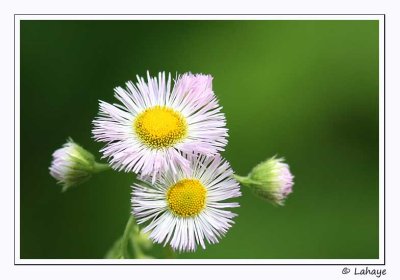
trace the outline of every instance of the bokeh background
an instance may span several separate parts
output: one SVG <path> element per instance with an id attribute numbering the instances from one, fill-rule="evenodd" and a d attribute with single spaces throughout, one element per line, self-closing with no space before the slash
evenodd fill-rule
<path id="1" fill-rule="evenodd" d="M 235 225 L 220 243 L 194 253 L 180 254 L 179 258 L 222 258 L 309 259 L 378 258 L 378 127 L 378 21 L 295 21 L 21 21 L 21 117 L 21 196 L 20 227 L 21 258 L 102 258 L 117 238 L 122 234 L 130 212 L 130 187 L 134 179 L 134 174 L 110 172 L 100 174 L 80 187 L 64 193 L 48 172 L 52 152 L 61 146 L 69 136 L 100 158 L 99 150 L 102 146 L 91 139 L 91 122 L 98 112 L 98 99 L 114 103 L 113 88 L 149 71 L 154 75 L 161 71 L 176 73 L 191 72 L 211 73 L 214 77 L 214 87 L 227 118 L 230 137 L 224 155 L 238 174 L 245 174 L 257 163 L 273 155 L 285 156 L 295 176 L 294 192 L 288 199 L 285 207 L 276 207 L 255 198 L 247 189 L 243 189 Z M 164 253 L 157 245 L 155 255 L 161 257 Z"/>

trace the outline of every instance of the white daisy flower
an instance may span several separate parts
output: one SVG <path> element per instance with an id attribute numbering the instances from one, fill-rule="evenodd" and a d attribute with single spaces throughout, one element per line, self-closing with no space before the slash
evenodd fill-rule
<path id="1" fill-rule="evenodd" d="M 138 83 L 126 82 L 126 90 L 118 86 L 115 90 L 115 97 L 123 104 L 110 104 L 100 100 L 100 108 L 99 117 L 93 121 L 94 125 L 93 133 L 95 140 L 108 143 L 101 151 L 108 159 L 113 168 L 119 170 L 131 171 L 145 175 L 150 175 L 155 181 L 155 176 L 171 167 L 174 172 L 179 165 L 188 168 L 189 162 L 182 154 L 200 153 L 206 155 L 214 155 L 223 150 L 227 142 L 227 135 L 226 121 L 212 89 L 212 77 L 208 75 L 186 73 L 178 77 L 171 90 L 171 75 L 169 74 L 167 80 L 165 73 L 159 73 L 158 78 L 148 76 L 147 84 L 143 78 L 137 77 Z"/>
<path id="2" fill-rule="evenodd" d="M 168 242 L 174 250 L 183 251 L 195 251 L 198 245 L 205 249 L 205 240 L 210 244 L 216 243 L 224 235 L 234 222 L 232 218 L 237 215 L 223 208 L 239 207 L 238 202 L 222 202 L 228 199 L 241 196 L 239 185 L 236 180 L 232 178 L 233 172 L 228 163 L 218 156 L 210 157 L 187 158 L 191 161 L 189 170 L 177 169 L 177 172 L 168 171 L 164 174 L 151 186 L 145 181 L 134 184 L 133 188 L 132 205 L 133 213 L 139 224 L 146 223 L 143 231 L 149 234 L 149 238 L 157 243 L 164 243 L 164 247 Z"/>

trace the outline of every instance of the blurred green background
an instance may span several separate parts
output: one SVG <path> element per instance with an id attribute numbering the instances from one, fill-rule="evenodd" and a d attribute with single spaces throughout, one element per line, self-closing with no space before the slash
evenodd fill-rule
<path id="1" fill-rule="evenodd" d="M 180 258 L 310 258 L 315 259 L 378 258 L 378 127 L 378 21 L 340 21 L 21 21 L 21 217 L 21 258 L 101 258 L 123 231 L 130 212 L 130 187 L 134 179 L 134 174 L 110 172 L 100 174 L 84 185 L 63 194 L 48 170 L 52 152 L 61 146 L 69 136 L 100 157 L 98 150 L 103 146 L 91 139 L 91 122 L 98 112 L 98 99 L 114 103 L 113 88 L 149 71 L 154 75 L 160 71 L 177 72 L 209 73 L 214 76 L 214 89 L 226 114 L 230 137 L 224 155 L 238 174 L 245 174 L 258 162 L 276 154 L 286 158 L 295 176 L 294 192 L 288 199 L 285 207 L 278 208 L 255 198 L 247 189 L 243 189 L 235 225 L 219 243 L 193 253 L 180 254 Z M 161 248 L 156 246 L 156 256 L 162 256 Z"/>

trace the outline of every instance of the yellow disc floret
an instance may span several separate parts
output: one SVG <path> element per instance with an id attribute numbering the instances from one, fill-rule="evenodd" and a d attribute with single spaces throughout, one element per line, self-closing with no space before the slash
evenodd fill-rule
<path id="1" fill-rule="evenodd" d="M 170 147 L 179 142 L 187 135 L 188 126 L 186 120 L 179 112 L 164 106 L 155 106 L 145 110 L 136 117 L 133 125 L 134 129 L 140 140 L 150 148 L 157 149 Z"/>
<path id="2" fill-rule="evenodd" d="M 205 208 L 207 190 L 199 180 L 195 179 L 183 179 L 169 187 L 167 194 L 167 199 L 168 205 L 172 212 L 177 215 L 183 217 L 195 216 L 201 212 Z"/>

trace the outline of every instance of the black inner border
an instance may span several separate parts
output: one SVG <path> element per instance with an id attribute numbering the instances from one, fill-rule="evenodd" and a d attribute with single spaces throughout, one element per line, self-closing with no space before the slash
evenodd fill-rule
<path id="1" fill-rule="evenodd" d="M 161 266 L 170 265 L 174 266 L 179 265 L 186 266 L 190 265 L 209 266 L 302 266 L 343 266 L 347 265 L 352 266 L 370 265 L 379 266 L 386 266 L 386 14 L 14 14 L 14 96 L 14 119 L 13 117 L 14 129 L 14 202 L 14 265 L 73 265 L 111 265 L 115 266 L 122 265 L 145 266 Z M 129 264 L 125 263 L 117 264 L 95 264 L 91 263 L 83 264 L 79 263 L 71 264 L 62 263 L 56 264 L 50 263 L 32 264 L 16 263 L 15 244 L 16 237 L 15 232 L 15 152 L 16 147 L 15 140 L 15 84 L 16 80 L 15 75 L 15 35 L 15 28 L 16 16 L 22 16 L 24 15 L 44 16 L 55 15 L 66 16 L 70 15 L 101 16 L 150 16 L 179 16 L 186 15 L 193 16 L 204 15 L 233 16 L 237 15 L 244 16 L 287 16 L 299 15 L 304 16 L 313 16 L 317 15 L 326 16 L 345 16 L 349 15 L 360 16 L 364 15 L 368 16 L 372 15 L 379 16 L 383 16 L 383 46 L 384 44 L 383 55 L 384 59 L 383 64 L 383 79 L 384 83 L 383 88 L 384 112 L 383 116 L 384 122 L 384 158 L 383 162 L 384 174 L 384 184 L 383 188 L 384 204 L 383 210 L 384 216 L 384 222 L 383 229 L 384 233 L 383 240 L 384 245 L 383 252 L 383 264 L 312 264 L 287 264 L 283 263 L 273 264 L 263 264 L 255 263 L 251 264 L 241 263 L 232 263 L 228 264 L 224 263 L 185 263 L 179 264 L 175 263 L 171 264 L 166 264 L 162 263 L 156 264 L 149 263 L 145 264 Z"/>

